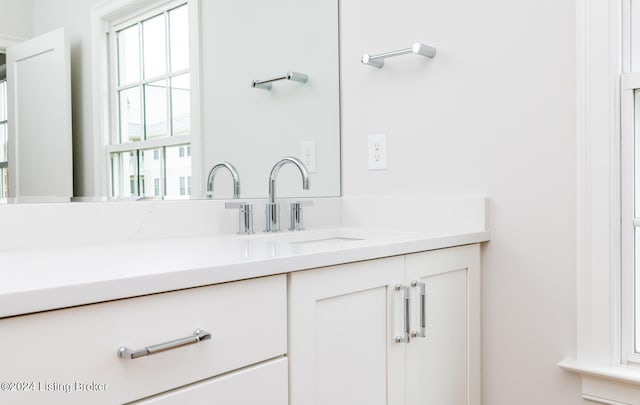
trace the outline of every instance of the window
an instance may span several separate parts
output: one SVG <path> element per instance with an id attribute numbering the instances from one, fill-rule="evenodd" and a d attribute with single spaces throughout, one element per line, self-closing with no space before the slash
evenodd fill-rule
<path id="1" fill-rule="evenodd" d="M 621 286 L 622 308 L 621 312 L 622 332 L 622 361 L 628 363 L 640 363 L 640 227 L 640 152 L 637 147 L 640 143 L 640 89 L 640 74 L 632 73 L 623 76 L 621 94 L 621 111 L 622 127 L 621 136 L 621 210 L 622 214 L 621 229 Z"/>
<path id="2" fill-rule="evenodd" d="M 179 195 L 182 196 L 187 196 L 191 195 L 191 176 L 185 176 L 179 178 Z"/>
<path id="3" fill-rule="evenodd" d="M 191 176 L 183 176 L 185 177 L 180 177 L 180 181 L 178 193 L 182 196 L 186 196 L 191 195 Z"/>
<path id="4" fill-rule="evenodd" d="M 191 155 L 191 148 L 190 146 L 186 146 L 184 147 L 180 147 L 179 152 L 179 157 L 181 158 L 190 157 Z"/>
<path id="5" fill-rule="evenodd" d="M 637 200 L 635 182 L 635 162 L 634 127 L 635 106 L 636 92 L 640 85 L 635 82 L 638 74 L 625 72 L 640 72 L 640 65 L 631 63 L 632 53 L 640 58 L 640 53 L 631 51 L 635 36 L 640 31 L 631 29 L 631 25 L 637 25 L 640 20 L 633 17 L 640 9 L 640 2 L 629 0 L 615 0 L 608 2 L 588 0 L 576 2 L 577 24 L 577 209 L 577 329 L 576 358 L 560 361 L 560 367 L 582 374 L 582 398 L 602 403 L 636 403 L 640 395 L 640 372 L 636 343 L 637 329 L 635 324 L 638 319 L 634 301 L 637 297 L 635 259 L 635 204 Z M 640 41 L 636 40 L 634 45 L 640 49 Z"/>
<path id="6" fill-rule="evenodd" d="M 621 139 L 621 230 L 621 275 L 620 280 L 621 292 L 622 362 L 628 365 L 640 366 L 640 38 L 637 33 L 640 26 L 640 3 L 633 1 L 626 5 L 624 12 L 629 30 L 625 38 L 626 45 L 623 49 L 624 70 L 621 81 L 620 97 Z"/>
<path id="7" fill-rule="evenodd" d="M 191 139 L 191 124 L 189 46 L 189 19 L 188 4 L 184 1 L 164 3 L 163 7 L 145 11 L 135 17 L 112 22 L 108 31 L 110 72 L 109 79 L 111 95 L 110 143 L 107 149 L 111 166 L 111 197 L 145 196 L 145 190 L 154 191 L 154 196 L 167 197 L 178 194 L 178 190 L 173 190 L 162 185 L 176 183 L 178 178 L 191 174 L 191 159 L 180 159 L 175 149 L 190 149 Z M 154 182 L 145 186 L 145 178 Z M 128 179 L 129 187 L 125 183 L 124 179 Z"/>

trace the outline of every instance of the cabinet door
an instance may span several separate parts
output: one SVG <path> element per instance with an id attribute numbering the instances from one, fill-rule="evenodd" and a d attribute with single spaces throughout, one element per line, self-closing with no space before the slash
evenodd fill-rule
<path id="1" fill-rule="evenodd" d="M 480 336 L 479 319 L 480 313 L 479 284 L 479 249 L 477 245 L 462 247 L 408 255 L 406 262 L 406 274 L 409 285 L 414 281 L 425 284 L 426 288 L 424 309 L 426 325 L 426 337 L 414 337 L 406 348 L 407 405 L 474 405 L 480 403 Z M 411 288 L 411 331 L 420 332 L 421 304 L 419 284 Z"/>
<path id="2" fill-rule="evenodd" d="M 152 398 L 134 402 L 139 405 L 194 405 L 203 404 L 246 405 L 258 404 L 263 405 L 288 405 L 287 384 L 287 358 L 281 358 L 244 369 L 197 384 Z"/>
<path id="3" fill-rule="evenodd" d="M 395 336 L 400 333 L 401 328 L 397 321 L 401 312 L 399 294 L 394 289 L 395 283 L 402 283 L 404 271 L 404 257 L 394 257 L 292 273 L 289 277 L 289 330 L 290 400 L 292 405 L 349 405 L 356 404 L 379 405 L 404 403 L 403 362 L 405 345 L 393 343 Z"/>

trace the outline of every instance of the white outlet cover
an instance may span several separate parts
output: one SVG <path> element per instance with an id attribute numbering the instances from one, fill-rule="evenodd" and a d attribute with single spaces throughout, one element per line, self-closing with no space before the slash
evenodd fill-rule
<path id="1" fill-rule="evenodd" d="M 373 134 L 368 136 L 368 170 L 387 170 L 387 139 L 386 134 Z"/>
<path id="2" fill-rule="evenodd" d="M 316 141 L 305 141 L 300 143 L 300 157 L 301 161 L 305 164 L 309 173 L 317 173 L 317 156 Z"/>

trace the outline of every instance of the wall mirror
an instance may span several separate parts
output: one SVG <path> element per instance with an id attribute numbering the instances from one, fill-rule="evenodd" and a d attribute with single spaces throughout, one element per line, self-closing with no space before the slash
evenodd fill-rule
<path id="1" fill-rule="evenodd" d="M 29 19 L 30 32 L 18 32 L 0 20 L 0 37 L 30 39 L 63 27 L 70 43 L 73 128 L 73 199 L 90 200 L 156 198 L 231 198 L 233 194 L 231 176 L 222 170 L 217 174 L 212 193 L 207 193 L 207 176 L 212 166 L 225 160 L 236 166 L 241 180 L 241 198 L 263 198 L 267 196 L 269 171 L 276 162 L 287 155 L 297 157 L 307 164 L 311 178 L 311 189 L 303 192 L 299 172 L 291 165 L 283 167 L 278 177 L 277 194 L 283 197 L 340 196 L 340 128 L 338 26 L 338 1 L 309 0 L 304 2 L 285 0 L 223 2 L 196 0 L 183 1 L 123 0 L 119 2 L 62 0 L 57 2 L 35 0 L 31 2 L 2 2 L 4 19 L 13 14 L 14 20 Z M 179 10 L 183 3 L 187 5 L 187 53 L 195 47 L 197 66 L 173 68 L 183 47 L 173 44 L 171 34 L 181 31 Z M 119 14 L 97 34 L 94 22 L 97 8 L 109 3 L 138 7 L 142 12 L 125 17 Z M 170 137 L 185 128 L 180 110 L 185 104 L 192 108 L 186 128 L 190 137 L 187 145 L 173 140 L 163 144 L 161 133 Z M 167 44 L 165 69 L 149 73 L 144 68 L 158 68 L 158 63 L 149 52 L 159 49 L 153 37 Z M 102 62 L 94 44 L 98 34 L 106 36 L 109 63 L 96 71 L 94 64 Z M 141 72 L 138 78 L 122 81 L 123 65 L 132 65 Z M 102 72 L 110 86 L 101 95 L 97 72 Z M 138 66 L 131 62 L 132 49 L 138 47 L 140 54 Z M 152 9 L 163 4 L 169 5 L 162 17 Z M 134 151 L 129 150 L 137 140 L 150 141 Z M 103 97 L 103 110 L 96 111 L 95 97 Z M 123 140 L 123 127 L 128 138 L 118 144 L 113 139 Z M 115 59 L 116 54 L 128 59 L 123 62 Z M 302 75 L 286 80 L 291 72 Z M 191 172 L 185 171 L 185 161 L 191 166 Z M 74 8 L 72 15 L 62 10 Z"/>

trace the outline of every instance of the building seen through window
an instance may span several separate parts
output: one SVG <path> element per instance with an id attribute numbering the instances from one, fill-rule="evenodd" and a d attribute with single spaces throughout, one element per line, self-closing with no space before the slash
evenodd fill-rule
<path id="1" fill-rule="evenodd" d="M 151 196 L 155 197 L 188 198 L 191 192 L 184 179 L 191 176 L 191 147 L 190 143 L 191 125 L 189 54 L 188 4 L 171 3 L 166 8 L 147 14 L 142 18 L 113 26 L 109 35 L 116 53 L 111 58 L 116 73 L 112 79 L 114 96 L 117 127 L 112 129 L 112 144 L 108 147 L 111 165 L 111 193 L 113 197 Z"/>

